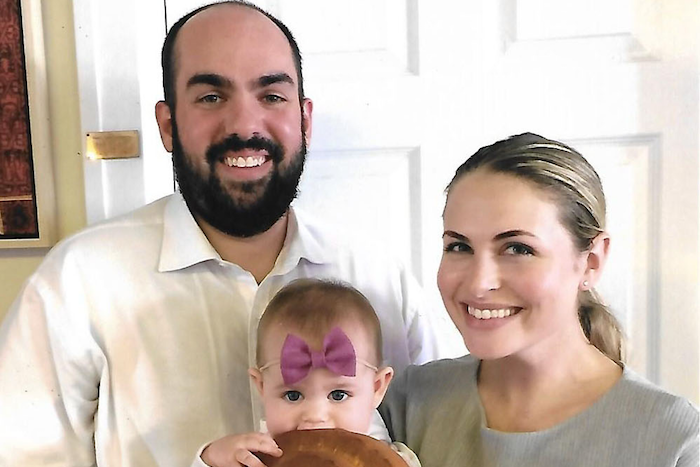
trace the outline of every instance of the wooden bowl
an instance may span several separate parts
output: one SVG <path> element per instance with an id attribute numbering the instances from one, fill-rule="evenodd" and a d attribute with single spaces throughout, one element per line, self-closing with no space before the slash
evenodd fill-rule
<path id="1" fill-rule="evenodd" d="M 260 453 L 255 454 L 269 467 L 397 467 L 406 467 L 405 461 L 386 443 L 364 435 L 340 429 L 318 429 L 291 431 L 280 435 L 274 439 L 283 451 L 283 455 L 278 458 Z"/>

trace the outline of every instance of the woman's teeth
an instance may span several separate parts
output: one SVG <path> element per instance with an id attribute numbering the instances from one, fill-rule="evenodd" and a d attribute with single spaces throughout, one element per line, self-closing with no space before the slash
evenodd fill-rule
<path id="1" fill-rule="evenodd" d="M 261 156 L 255 157 L 250 156 L 246 158 L 240 157 L 226 157 L 224 160 L 225 164 L 230 167 L 256 167 L 262 165 L 265 161 L 265 156 Z"/>
<path id="2" fill-rule="evenodd" d="M 520 310 L 513 308 L 489 309 L 478 309 L 468 305 L 468 313 L 478 319 L 484 320 L 507 317 L 517 313 Z"/>

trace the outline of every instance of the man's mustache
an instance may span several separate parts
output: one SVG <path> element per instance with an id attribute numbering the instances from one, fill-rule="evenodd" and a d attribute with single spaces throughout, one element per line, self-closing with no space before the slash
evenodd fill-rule
<path id="1" fill-rule="evenodd" d="M 226 152 L 230 151 L 235 152 L 245 149 L 259 150 L 267 152 L 274 164 L 282 161 L 284 153 L 283 148 L 277 143 L 267 138 L 259 136 L 254 136 L 248 139 L 244 140 L 234 133 L 230 135 L 221 141 L 213 144 L 207 149 L 206 156 L 207 160 L 210 165 L 222 160 Z"/>

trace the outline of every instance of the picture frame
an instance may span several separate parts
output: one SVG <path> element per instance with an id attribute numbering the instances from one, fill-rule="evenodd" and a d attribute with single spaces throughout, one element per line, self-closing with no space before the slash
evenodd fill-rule
<path id="1" fill-rule="evenodd" d="M 51 247 L 56 241 L 56 207 L 51 149 L 48 89 L 41 6 L 41 0 L 10 0 L 0 3 L 0 20 L 5 22 L 0 40 L 0 84 L 4 87 L 0 101 L 0 176 L 0 248 L 32 248 Z"/>

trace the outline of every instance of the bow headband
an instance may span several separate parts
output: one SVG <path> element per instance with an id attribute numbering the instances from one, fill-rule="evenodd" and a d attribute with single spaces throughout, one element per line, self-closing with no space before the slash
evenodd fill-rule
<path id="1" fill-rule="evenodd" d="M 305 378 L 312 369 L 325 368 L 338 375 L 354 377 L 356 373 L 356 363 L 359 362 L 376 372 L 377 368 L 365 361 L 357 358 L 352 343 L 346 334 L 339 327 L 335 327 L 323 338 L 323 349 L 319 351 L 312 351 L 308 345 L 302 338 L 292 334 L 288 334 L 282 347 L 280 360 L 275 360 L 268 363 L 259 368 L 261 372 L 279 362 L 285 385 L 292 385 Z"/>

